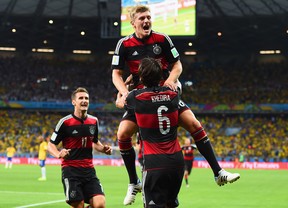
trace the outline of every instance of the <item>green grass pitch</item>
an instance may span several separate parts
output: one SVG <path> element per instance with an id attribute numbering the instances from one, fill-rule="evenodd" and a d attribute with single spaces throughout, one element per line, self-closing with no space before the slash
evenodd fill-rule
<path id="1" fill-rule="evenodd" d="M 175 36 L 191 36 L 196 35 L 196 17 L 195 10 L 184 9 L 180 9 L 179 12 L 177 19 L 177 22 L 174 21 L 174 17 L 168 17 L 166 22 L 164 24 L 162 18 L 163 17 L 159 17 L 152 21 L 152 29 L 158 32 L 164 33 L 168 35 Z M 130 23 L 130 20 L 126 20 L 128 21 L 123 21 L 121 27 L 121 32 L 122 36 L 131 35 L 134 31 Z"/>
<path id="2" fill-rule="evenodd" d="M 287 208 L 288 202 L 288 170 L 230 170 L 240 172 L 241 177 L 237 182 L 220 187 L 214 182 L 211 169 L 198 169 L 194 169 L 189 179 L 191 186 L 187 189 L 184 183 L 179 194 L 180 208 L 205 208 L 209 207 L 218 208 Z M 47 166 L 47 181 L 41 182 L 37 180 L 40 175 L 40 167 L 31 165 L 14 165 L 12 169 L 5 169 L 2 164 L 0 167 L 0 207 L 11 208 L 24 208 L 28 207 L 49 208 L 57 208 L 68 207 L 64 201 L 64 195 L 61 180 L 61 171 L 59 166 Z M 124 167 L 97 166 L 96 170 L 106 193 L 107 208 L 116 208 L 125 207 L 122 203 L 127 189 L 128 178 Z M 127 207 L 143 207 L 142 202 L 141 194 L 138 193 L 135 204 Z"/>

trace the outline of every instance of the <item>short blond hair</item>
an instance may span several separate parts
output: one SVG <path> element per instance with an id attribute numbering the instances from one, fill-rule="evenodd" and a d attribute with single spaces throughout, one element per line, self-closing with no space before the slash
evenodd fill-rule
<path id="1" fill-rule="evenodd" d="M 138 5 L 133 7 L 129 10 L 130 18 L 131 22 L 133 22 L 135 18 L 135 15 L 138 13 L 142 13 L 148 11 L 150 12 L 150 8 L 148 6 L 142 5 Z"/>
<path id="2" fill-rule="evenodd" d="M 72 92 L 71 99 L 74 100 L 75 98 L 77 93 L 80 92 L 84 92 L 88 94 L 89 96 L 89 94 L 86 88 L 82 87 L 78 87 L 77 89 Z"/>

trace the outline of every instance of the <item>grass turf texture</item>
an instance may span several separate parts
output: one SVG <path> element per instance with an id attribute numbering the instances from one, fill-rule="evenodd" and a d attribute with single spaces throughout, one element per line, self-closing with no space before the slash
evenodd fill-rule
<path id="1" fill-rule="evenodd" d="M 216 208 L 260 208 L 287 208 L 288 196 L 288 171 L 282 170 L 231 170 L 241 173 L 241 179 L 232 184 L 228 184 L 222 187 L 217 186 L 213 179 L 212 172 L 210 169 L 193 169 L 192 173 L 189 179 L 190 187 L 186 188 L 184 181 L 179 195 L 180 207 L 186 208 L 190 207 L 197 208 L 211 207 Z M 0 207 L 10 208 L 14 207 L 23 208 L 30 207 L 53 208 L 68 207 L 64 201 L 64 195 L 61 180 L 61 171 L 59 166 L 47 166 L 47 181 L 37 181 L 40 176 L 40 167 L 29 165 L 14 165 L 12 169 L 6 169 L 1 164 L 0 169 Z M 106 208 L 113 208 L 124 207 L 123 201 L 127 188 L 128 178 L 124 167 L 120 167 L 98 166 L 96 170 L 106 193 Z M 143 207 L 142 202 L 141 193 L 136 196 L 136 202 L 129 207 Z"/>
<path id="2" fill-rule="evenodd" d="M 157 17 L 152 23 L 152 29 L 158 32 L 164 33 L 171 36 L 187 36 L 196 35 L 196 21 L 195 12 L 194 10 L 184 9 L 180 9 L 178 15 L 177 20 L 177 24 L 175 24 L 174 19 L 173 17 L 169 17 L 167 18 L 167 22 L 163 23 L 163 21 L 162 17 Z M 126 36 L 132 34 L 134 31 L 130 23 L 130 19 L 126 20 L 128 21 L 123 21 L 121 26 L 122 36 Z M 187 24 L 186 26 L 188 20 L 189 24 L 189 29 L 190 30 L 186 31 Z"/>

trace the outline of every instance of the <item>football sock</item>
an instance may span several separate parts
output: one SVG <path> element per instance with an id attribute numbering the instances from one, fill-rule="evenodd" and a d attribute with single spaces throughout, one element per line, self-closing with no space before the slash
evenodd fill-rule
<path id="1" fill-rule="evenodd" d="M 135 163 L 136 155 L 134 148 L 132 147 L 131 149 L 127 150 L 120 150 L 121 155 L 125 165 L 127 171 L 129 176 L 130 182 L 130 183 L 137 184 L 138 180 L 138 177 L 136 171 L 136 167 Z"/>
<path id="2" fill-rule="evenodd" d="M 210 142 L 209 138 L 207 136 L 205 137 L 199 141 L 196 141 L 195 144 L 196 144 L 199 151 L 204 157 L 207 161 L 212 169 L 215 176 L 218 176 L 218 173 L 221 169 L 215 155 L 214 151 Z"/>
<path id="3" fill-rule="evenodd" d="M 42 178 L 46 178 L 46 167 L 41 167 L 41 172 Z"/>

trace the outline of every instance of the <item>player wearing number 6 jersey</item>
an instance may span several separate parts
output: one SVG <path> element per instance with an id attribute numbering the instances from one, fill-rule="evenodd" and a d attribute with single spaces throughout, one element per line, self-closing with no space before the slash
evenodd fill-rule
<path id="1" fill-rule="evenodd" d="M 158 61 L 152 58 L 144 58 L 141 63 L 139 69 L 139 76 L 142 83 L 146 86 L 144 89 L 134 90 L 130 92 L 127 98 L 127 108 L 135 112 L 136 120 L 138 125 L 143 147 L 143 183 L 142 185 L 144 194 L 143 195 L 144 207 L 162 207 L 173 208 L 178 206 L 177 196 L 181 186 L 184 172 L 184 160 L 181 148 L 177 139 L 178 113 L 178 107 L 179 99 L 178 92 L 174 91 L 167 87 L 162 87 L 158 85 L 162 77 L 162 70 Z"/>
<path id="2" fill-rule="evenodd" d="M 102 186 L 96 174 L 93 163 L 93 157 L 92 152 L 93 148 L 98 151 L 110 155 L 111 153 L 111 147 L 107 145 L 103 145 L 98 139 L 98 127 L 99 123 L 97 118 L 87 113 L 89 105 L 89 96 L 88 91 L 84 88 L 77 88 L 72 94 L 72 103 L 74 107 L 74 113 L 60 119 L 48 144 L 48 150 L 51 155 L 62 160 L 62 181 L 66 198 L 66 202 L 75 208 L 84 207 L 84 203 L 88 203 L 92 208 L 101 208 L 105 207 L 105 198 Z M 62 142 L 63 149 L 59 152 L 57 145 Z"/>
<path id="3" fill-rule="evenodd" d="M 149 7 L 142 5 L 138 5 L 130 9 L 131 24 L 135 32 L 128 36 L 123 38 L 118 41 L 112 61 L 112 80 L 119 93 L 117 96 L 116 105 L 119 109 L 124 106 L 128 93 L 128 89 L 123 79 L 123 77 L 127 64 L 130 73 L 133 77 L 134 86 L 137 88 L 143 87 L 139 81 L 138 72 L 139 63 L 143 58 L 148 57 L 157 59 L 161 62 L 163 70 L 161 84 L 168 87 L 173 90 L 177 90 L 178 79 L 182 72 L 182 66 L 179 54 L 170 37 L 162 33 L 156 32 L 152 30 L 151 13 Z M 233 182 L 241 177 L 238 173 L 232 174 L 222 169 L 218 163 L 212 146 L 203 127 L 189 107 L 181 101 L 179 103 L 179 125 L 189 132 L 191 136 L 194 140 L 198 150 L 206 159 L 213 171 L 216 183 L 220 186 L 224 185 L 228 182 Z M 126 205 L 132 204 L 135 200 L 135 195 L 141 191 L 141 184 L 138 178 L 135 165 L 135 151 L 133 148 L 131 140 L 134 133 L 137 132 L 138 127 L 135 121 L 135 116 L 128 111 L 126 111 L 118 129 L 117 135 L 119 147 L 124 163 L 128 173 L 130 182 L 126 196 L 123 203 Z"/>

